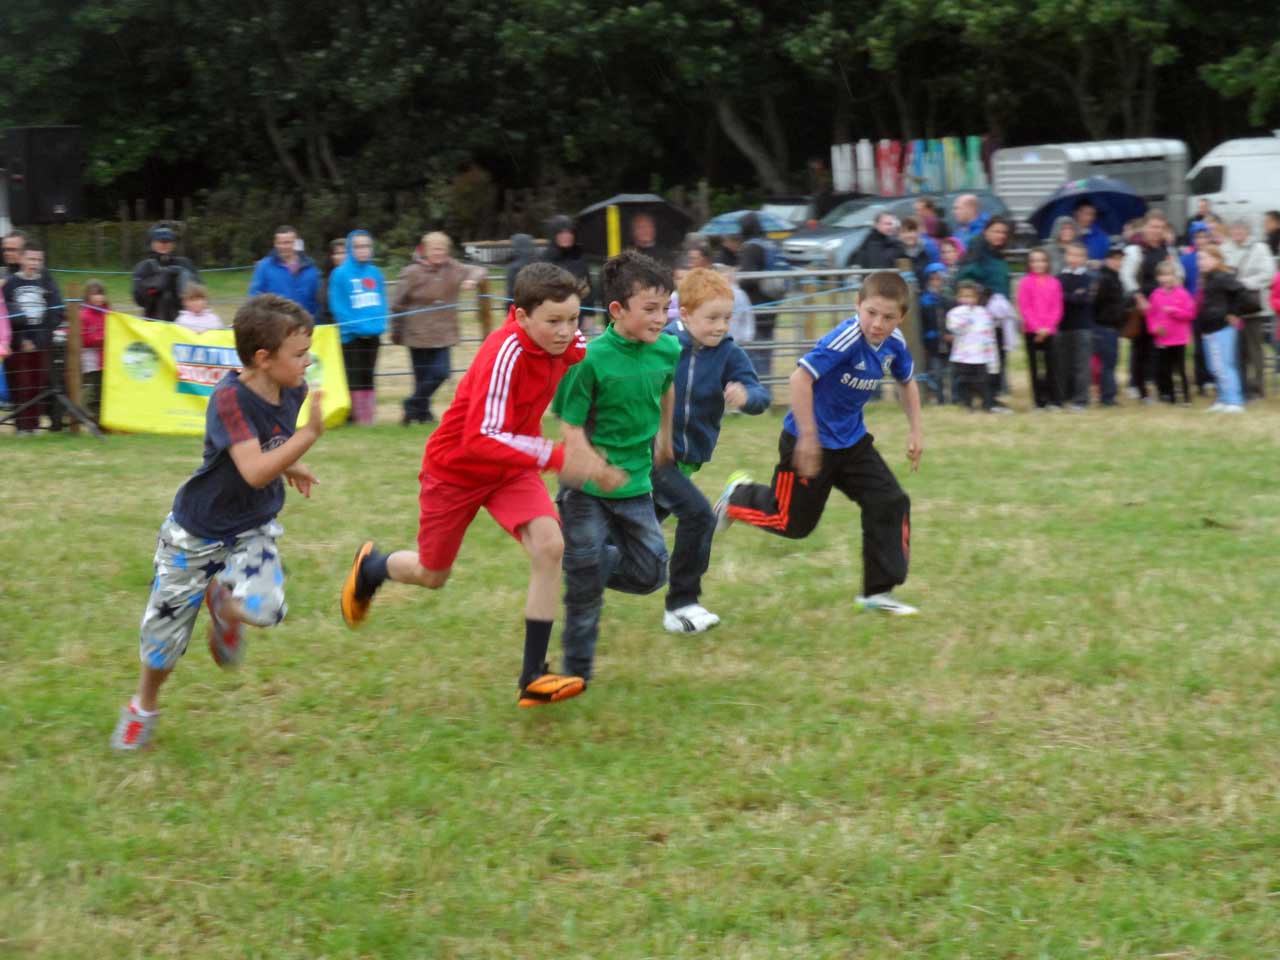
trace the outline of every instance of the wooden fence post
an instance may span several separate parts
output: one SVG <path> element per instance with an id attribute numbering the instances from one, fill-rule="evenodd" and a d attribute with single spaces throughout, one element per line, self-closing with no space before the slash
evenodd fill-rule
<path id="1" fill-rule="evenodd" d="M 79 303 L 67 303 L 68 333 L 66 341 L 64 371 L 66 396 L 77 407 L 82 406 L 81 361 L 81 351 L 82 335 Z M 71 281 L 64 290 L 64 301 L 81 299 L 82 291 L 80 281 Z M 79 434 L 81 426 L 77 417 L 71 417 L 70 430 L 72 434 Z"/>

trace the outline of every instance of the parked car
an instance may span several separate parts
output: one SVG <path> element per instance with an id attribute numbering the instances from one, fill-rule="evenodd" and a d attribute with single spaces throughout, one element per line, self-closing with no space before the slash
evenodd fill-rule
<path id="1" fill-rule="evenodd" d="M 785 195 L 768 197 L 760 208 L 761 212 L 768 213 L 787 221 L 796 229 L 813 224 L 836 207 L 851 200 L 861 199 L 868 200 L 874 199 L 875 195 L 854 191 L 849 192 L 829 193 L 814 195 Z"/>
<path id="2" fill-rule="evenodd" d="M 877 218 L 885 212 L 902 218 L 914 215 L 915 202 L 922 197 L 933 197 L 944 215 L 948 230 L 952 229 L 951 208 L 955 198 L 965 193 L 973 193 L 978 196 L 981 210 L 988 215 L 1007 215 L 1007 207 L 996 195 L 988 191 L 957 191 L 943 194 L 914 194 L 893 198 L 864 198 L 849 201 L 837 207 L 824 217 L 816 227 L 796 232 L 783 243 L 783 254 L 793 267 L 813 269 L 850 267 L 856 265 L 858 256 Z"/>

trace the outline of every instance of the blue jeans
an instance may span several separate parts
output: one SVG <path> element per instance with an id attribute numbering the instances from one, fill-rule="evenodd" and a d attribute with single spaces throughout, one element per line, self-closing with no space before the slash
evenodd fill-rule
<path id="1" fill-rule="evenodd" d="M 404 410 L 407 418 L 425 421 L 431 417 L 430 400 L 435 391 L 449 378 L 451 368 L 450 347 L 438 348 L 410 348 L 410 353 L 415 384 L 413 394 L 404 401 Z"/>
<path id="2" fill-rule="evenodd" d="M 1100 399 L 1102 404 L 1110 406 L 1116 402 L 1117 388 L 1115 376 L 1115 370 L 1118 358 L 1118 331 L 1111 328 L 1094 326 L 1093 335 L 1093 353 L 1098 356 L 1100 365 Z"/>
<path id="3" fill-rule="evenodd" d="M 648 494 L 620 499 L 599 498 L 578 490 L 562 489 L 557 497 L 565 545 L 563 564 L 566 615 L 562 641 L 565 673 L 591 679 L 605 587 L 640 595 L 651 594 L 666 583 L 668 556 L 665 541 L 655 515 L 652 497 Z"/>
<path id="4" fill-rule="evenodd" d="M 711 505 L 694 483 L 675 464 L 652 470 L 651 476 L 656 517 L 659 523 L 672 514 L 677 518 L 675 540 L 669 566 L 669 586 L 664 608 L 670 611 L 698 602 L 701 591 L 701 579 L 709 567 L 714 521 Z"/>
<path id="5" fill-rule="evenodd" d="M 1226 405 L 1237 406 L 1244 404 L 1237 362 L 1237 345 L 1238 333 L 1235 327 L 1228 325 L 1221 330 L 1203 336 L 1207 357 L 1207 362 L 1217 384 L 1219 402 Z"/>

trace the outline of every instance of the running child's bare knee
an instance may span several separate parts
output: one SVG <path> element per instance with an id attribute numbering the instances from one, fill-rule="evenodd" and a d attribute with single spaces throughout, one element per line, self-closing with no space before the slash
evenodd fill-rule
<path id="1" fill-rule="evenodd" d="M 417 564 L 411 574 L 411 582 L 428 589 L 440 589 L 445 585 L 451 573 L 451 568 L 443 570 L 432 570 Z"/>
<path id="2" fill-rule="evenodd" d="M 532 525 L 525 530 L 524 541 L 532 563 L 536 566 L 561 566 L 565 549 L 563 536 L 557 523 Z"/>

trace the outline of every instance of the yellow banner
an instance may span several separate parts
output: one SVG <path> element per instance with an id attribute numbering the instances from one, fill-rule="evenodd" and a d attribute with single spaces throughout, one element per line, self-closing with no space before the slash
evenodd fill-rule
<path id="1" fill-rule="evenodd" d="M 241 369 L 231 329 L 195 332 L 176 324 L 145 320 L 115 311 L 107 316 L 104 352 L 101 421 L 106 427 L 120 431 L 198 436 L 205 432 L 205 408 L 214 387 L 228 371 Z M 315 326 L 312 341 L 312 362 L 306 374 L 311 389 L 324 388 L 323 413 L 326 427 L 345 424 L 350 405 L 338 327 L 331 325 Z M 308 408 L 302 408 L 299 426 L 309 418 Z"/>

